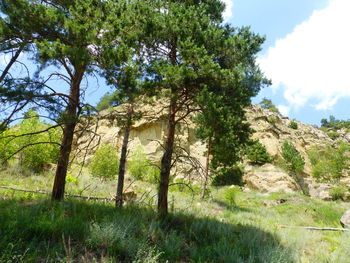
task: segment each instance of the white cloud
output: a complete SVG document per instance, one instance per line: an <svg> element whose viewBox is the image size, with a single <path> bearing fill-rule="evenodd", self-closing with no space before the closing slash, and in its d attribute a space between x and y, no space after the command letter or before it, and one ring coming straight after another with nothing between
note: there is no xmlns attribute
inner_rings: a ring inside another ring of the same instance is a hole
<svg viewBox="0 0 350 263"><path fill-rule="evenodd" d="M279 111L282 115L287 116L290 111L290 107L285 105L278 105L277 107Z"/></svg>
<svg viewBox="0 0 350 263"><path fill-rule="evenodd" d="M350 24L350 0L331 0L327 8L319 11L315 11L308 20L296 26L293 32L288 35L283 39L276 41L275 46L269 49L266 56L259 58L259 62L267 77L271 78L273 82L273 89L284 88L284 97L292 107L301 107L312 101L317 103L313 107L319 110L332 108L340 98L350 97L350 83L349 79L350 73L350 34L347 32Z"/></svg>
<svg viewBox="0 0 350 263"><path fill-rule="evenodd" d="M233 16L233 0L221 0L225 3L226 7L225 10L223 14L224 20L227 21Z"/></svg>

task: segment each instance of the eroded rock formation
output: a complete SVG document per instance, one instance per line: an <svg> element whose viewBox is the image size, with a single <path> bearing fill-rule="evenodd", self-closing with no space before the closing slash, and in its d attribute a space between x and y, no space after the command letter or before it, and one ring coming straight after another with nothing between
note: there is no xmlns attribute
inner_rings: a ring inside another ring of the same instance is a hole
<svg viewBox="0 0 350 263"><path fill-rule="evenodd" d="M281 148L284 141L292 143L305 159L305 165L304 176L311 186L314 182L311 178L311 165L306 152L312 147L335 143L332 139L328 137L326 133L316 127L296 121L298 128L294 129L290 127L291 120L277 113L266 110L257 105L253 105L246 110L248 121L255 132L252 137L259 140L266 148L269 153L275 160L281 157ZM163 150L162 145L166 130L166 123L164 117L167 113L165 108L160 103L136 108L138 112L142 112L143 117L135 122L131 129L129 148L130 154L138 147L142 146L144 152L152 162L159 163ZM195 126L188 117L187 119L183 120L177 131L176 143L177 147L175 151L179 161L174 169L174 173L179 177L190 177L198 181L203 176L207 155L207 146L195 137ZM85 132L76 143L76 148L80 150L76 157L81 161L84 157L88 162L98 144L102 142L120 149L122 141L122 130L119 124L118 116L123 112L123 105L105 111L94 117L94 125L88 129L94 132ZM286 172L272 164L268 164L261 167L247 168L244 178L250 188L266 192L276 192L280 191L289 192L299 191L299 187L292 178ZM320 198L318 188L313 187L311 193L315 193L315 197ZM346 140L350 135L345 133L341 136ZM324 193L325 200L329 198L328 193Z"/></svg>

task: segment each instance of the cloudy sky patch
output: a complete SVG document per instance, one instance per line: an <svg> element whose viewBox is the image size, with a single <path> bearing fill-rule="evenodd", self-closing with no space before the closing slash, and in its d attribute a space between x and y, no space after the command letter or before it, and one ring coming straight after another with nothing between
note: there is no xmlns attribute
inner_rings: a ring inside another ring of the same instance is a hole
<svg viewBox="0 0 350 263"><path fill-rule="evenodd" d="M223 0L224 4L225 2L226 8L223 14L224 20L227 21L232 18L233 14L233 0Z"/></svg>
<svg viewBox="0 0 350 263"><path fill-rule="evenodd" d="M331 0L329 4L325 9L318 11L314 11L310 18L295 27L293 32L278 40L259 61L262 69L273 82L273 89L283 91L284 97L289 104L283 111L290 107L295 108L299 108L304 106L308 103L313 102L312 106L318 110L325 110L330 109L336 104L339 99L346 97L350 97L350 83L348 79L350 72L348 64L350 60L350 34L347 33L350 22L349 9L350 11L350 0Z"/></svg>

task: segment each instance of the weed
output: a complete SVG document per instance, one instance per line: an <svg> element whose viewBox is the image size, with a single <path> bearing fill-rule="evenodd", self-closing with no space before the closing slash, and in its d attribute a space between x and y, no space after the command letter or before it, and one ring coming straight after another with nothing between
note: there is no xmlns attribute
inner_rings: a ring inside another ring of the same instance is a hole
<svg viewBox="0 0 350 263"><path fill-rule="evenodd" d="M236 187L231 187L229 188L225 191L224 198L226 202L227 202L229 206L235 206L236 204L236 200L238 188Z"/></svg>
<svg viewBox="0 0 350 263"><path fill-rule="evenodd" d="M290 128L297 130L298 128L298 123L296 121L292 120L289 125Z"/></svg>
<svg viewBox="0 0 350 263"><path fill-rule="evenodd" d="M348 187L346 185L342 184L338 184L331 188L330 193L331 196L333 200L344 200L346 195L349 191Z"/></svg>

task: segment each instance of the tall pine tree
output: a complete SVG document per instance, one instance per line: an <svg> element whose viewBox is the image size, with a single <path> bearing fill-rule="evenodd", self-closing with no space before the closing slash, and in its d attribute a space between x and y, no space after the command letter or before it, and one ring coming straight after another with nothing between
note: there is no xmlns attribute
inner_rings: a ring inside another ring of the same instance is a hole
<svg viewBox="0 0 350 263"><path fill-rule="evenodd" d="M248 138L249 127L245 122L243 107L249 105L251 96L255 95L263 85L268 83L255 64L255 55L260 49L263 38L250 32L248 28L236 29L222 24L222 13L225 7L221 1L213 0L199 1L194 0L190 1L159 1L152 35L154 42L146 41L151 68L148 81L156 86L158 92L168 104L167 127L166 139L163 146L164 152L161 162L161 171L158 198L158 211L162 214L168 214L168 192L170 175L173 162L174 144L176 128L182 120L190 116L197 115L200 139L207 140L210 136L211 144L212 163L217 167L236 161L239 155L239 150Z"/></svg>
<svg viewBox="0 0 350 263"><path fill-rule="evenodd" d="M125 17L132 15L123 13L127 6L129 1L78 0L74 1L51 0L47 1L27 0L20 0L16 1L4 0L1 7L8 26L15 32L24 32L22 42L30 41L33 45L31 51L42 69L48 66L56 66L66 72L60 76L68 85L68 93L50 94L56 96L66 103L64 112L60 115L63 126L63 134L52 194L52 200L61 200L64 196L66 175L73 141L74 131L83 108L81 99L82 91L82 80L89 74L97 70L99 64L108 57L118 60L126 57L124 45L120 44L118 49L111 49L109 45L118 46L116 42L108 44L104 39L113 33L113 39L118 39L115 34L122 34L131 28L124 28L123 22ZM35 21L34 25L31 21Z"/></svg>

